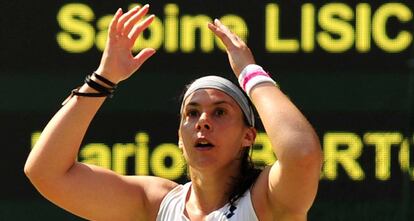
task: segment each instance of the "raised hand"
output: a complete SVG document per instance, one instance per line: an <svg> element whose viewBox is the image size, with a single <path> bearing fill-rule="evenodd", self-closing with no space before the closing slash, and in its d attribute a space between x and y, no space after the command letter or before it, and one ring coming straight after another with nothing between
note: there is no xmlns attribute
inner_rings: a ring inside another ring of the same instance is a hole
<svg viewBox="0 0 414 221"><path fill-rule="evenodd" d="M118 9L113 18L109 26L108 33L108 38L101 62L96 72L112 81L112 82L117 83L128 78L150 57L156 52L155 49L149 48L142 49L135 57L132 53L132 48L137 38L152 22L154 18L154 14L143 19L149 9L149 4L142 7L137 6L126 13L122 13L122 9Z"/></svg>
<svg viewBox="0 0 414 221"><path fill-rule="evenodd" d="M209 29L214 32L215 35L220 38L224 45L225 45L231 67L236 76L238 77L242 70L249 64L255 64L254 58L250 50L244 41L231 31L216 18L213 23L208 24Z"/></svg>

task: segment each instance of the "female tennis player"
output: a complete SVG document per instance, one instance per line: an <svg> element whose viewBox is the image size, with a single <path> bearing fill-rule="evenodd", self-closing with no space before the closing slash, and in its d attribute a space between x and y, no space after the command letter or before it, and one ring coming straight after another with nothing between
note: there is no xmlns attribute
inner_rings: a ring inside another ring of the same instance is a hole
<svg viewBox="0 0 414 221"><path fill-rule="evenodd" d="M74 90L63 106L48 123L28 158L25 167L25 172L38 191L49 200L67 211L89 220L127 221L132 220L155 220L159 221L190 220L194 221L209 220L265 221L269 220L305 220L317 193L322 157L319 140L312 127L301 113L277 86L275 82L260 66L256 65L252 53L245 43L218 20L208 24L209 29L223 42L227 50L229 62L243 90L248 94L247 98L238 87L226 79L215 76L208 76L195 80L189 87L184 96L181 107L181 121L179 127L179 145L188 164L190 182L182 185L163 178L147 176L121 176L109 170L75 161L85 133L90 123L107 96L111 96L118 83L129 78L149 58L155 53L155 49L145 48L133 57L131 50L137 38L153 21L154 15L144 17L150 7L146 5L123 13L121 9L117 11L109 27L108 40L99 66L95 73L86 78L86 83L79 88ZM278 160L272 165L259 170L252 166L249 157L249 148L253 145L256 135L253 111L248 99L252 101L259 114Z"/></svg>

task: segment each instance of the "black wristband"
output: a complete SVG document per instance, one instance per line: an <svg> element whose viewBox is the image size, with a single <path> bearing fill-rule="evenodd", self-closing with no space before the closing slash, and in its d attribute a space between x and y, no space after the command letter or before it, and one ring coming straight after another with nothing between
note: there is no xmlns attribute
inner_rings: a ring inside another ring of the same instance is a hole
<svg viewBox="0 0 414 221"><path fill-rule="evenodd" d="M73 96L92 97L107 97L112 98L114 92L117 85L105 78L93 72L93 74L88 74L85 79L84 82L90 87L96 90L98 93L83 92L79 92L80 87L76 88L72 90L70 95L66 98L62 105L65 105ZM95 76L98 80L112 87L109 87L111 88L106 87L92 79L91 76Z"/></svg>
<svg viewBox="0 0 414 221"><path fill-rule="evenodd" d="M76 88L71 91L72 94L77 96L92 97L104 97L108 96L107 94L103 93L91 93L79 92L79 88Z"/></svg>
<svg viewBox="0 0 414 221"><path fill-rule="evenodd" d="M100 75L95 72L93 72L93 76L94 76L99 80L110 86L114 89L117 87L117 84L114 83L104 77Z"/></svg>
<svg viewBox="0 0 414 221"><path fill-rule="evenodd" d="M74 95L78 96L87 97L108 97L108 95L104 93L91 93L79 92L80 87L79 87L72 90L70 95L62 102L62 106L66 104ZM114 95L110 94L109 97L111 97Z"/></svg>
<svg viewBox="0 0 414 221"><path fill-rule="evenodd" d="M89 86L94 89L100 93L108 95L112 94L114 91L114 89L112 88L108 88L103 86L96 82L91 79L91 75L87 75L85 79L85 83Z"/></svg>

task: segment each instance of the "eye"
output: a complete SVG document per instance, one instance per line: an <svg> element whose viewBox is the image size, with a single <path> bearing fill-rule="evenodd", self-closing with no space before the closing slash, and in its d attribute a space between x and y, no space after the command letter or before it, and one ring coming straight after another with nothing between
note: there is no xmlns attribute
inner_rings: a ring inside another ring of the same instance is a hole
<svg viewBox="0 0 414 221"><path fill-rule="evenodd" d="M215 110L214 114L217 116L221 116L225 115L226 111L223 109L221 108L219 108Z"/></svg>
<svg viewBox="0 0 414 221"><path fill-rule="evenodd" d="M198 116L198 112L199 113L197 110L193 109L190 109L186 111L186 116L190 117L194 117Z"/></svg>

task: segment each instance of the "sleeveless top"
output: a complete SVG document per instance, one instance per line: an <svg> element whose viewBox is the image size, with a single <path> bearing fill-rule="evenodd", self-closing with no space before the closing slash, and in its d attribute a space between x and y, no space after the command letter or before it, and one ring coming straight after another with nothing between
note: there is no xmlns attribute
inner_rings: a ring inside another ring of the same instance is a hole
<svg viewBox="0 0 414 221"><path fill-rule="evenodd" d="M191 182L189 182L184 185L179 185L169 192L164 198L161 203L156 220L159 221L191 221L184 214L185 202L187 194L191 186ZM233 207L228 203L221 208L212 212L206 216L205 221L258 221L257 217L252 204L250 190L247 190L244 195L237 200L234 207Z"/></svg>

